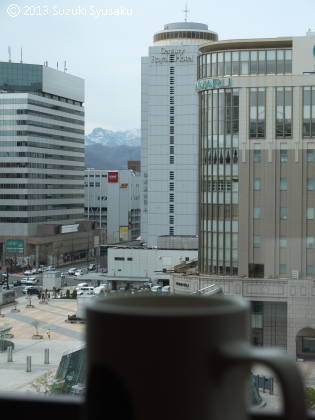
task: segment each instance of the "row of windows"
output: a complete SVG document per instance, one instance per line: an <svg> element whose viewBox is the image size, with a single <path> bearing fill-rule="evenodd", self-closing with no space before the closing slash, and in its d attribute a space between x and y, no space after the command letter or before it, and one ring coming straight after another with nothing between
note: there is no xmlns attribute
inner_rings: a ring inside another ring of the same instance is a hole
<svg viewBox="0 0 315 420"><path fill-rule="evenodd" d="M44 140L48 138L59 140L64 140L68 142L72 142L77 143L84 144L84 136L80 137L81 138L76 138L66 135L58 135L39 132L27 130L28 131L20 130L0 130L0 136L19 136L36 137L44 139ZM64 134L66 133L61 133Z"/></svg>
<svg viewBox="0 0 315 420"><path fill-rule="evenodd" d="M117 261L125 261L125 257L114 257L114 260ZM131 261L134 259L131 257L127 257L127 261Z"/></svg>
<svg viewBox="0 0 315 420"><path fill-rule="evenodd" d="M35 200L60 199L80 199L84 198L84 194L0 194L0 200Z"/></svg>
<svg viewBox="0 0 315 420"><path fill-rule="evenodd" d="M230 163L234 164L238 163L238 149L232 149L234 150L226 149L216 149L212 150L210 149L204 156L204 162L206 165L217 164L230 164Z"/></svg>
<svg viewBox="0 0 315 420"><path fill-rule="evenodd" d="M202 55L198 57L198 78L222 76L240 75L275 74L279 74L292 73L292 50L288 49L272 49L268 50L245 50L237 51L215 52Z"/></svg>
<svg viewBox="0 0 315 420"><path fill-rule="evenodd" d="M171 39L185 38L188 39L200 39L216 41L218 39L217 34L209 32L189 31L173 31L169 32L165 32L159 33L154 35L154 42Z"/></svg>
<svg viewBox="0 0 315 420"><path fill-rule="evenodd" d="M82 208L84 207L83 203L77 204L79 203L74 203L76 204L60 204L38 205L0 205L0 211L16 211L20 212L27 211L44 211L50 210L71 209L77 209Z"/></svg>
<svg viewBox="0 0 315 420"><path fill-rule="evenodd" d="M29 109L0 109L0 116L7 115L31 115L52 120L61 121L83 126L84 125L84 121L80 119L76 119L63 117L58 115L55 115L38 111L36 111Z"/></svg>
<svg viewBox="0 0 315 420"><path fill-rule="evenodd" d="M58 105L53 104L49 104L49 103L29 98L6 98L5 95L1 95L0 98L0 105L4 105L11 104L9 105L22 104L28 104L40 107L67 113L84 117L84 111L74 109ZM80 103L75 101L77 106ZM52 98L50 99L54 99L56 98Z"/></svg>
<svg viewBox="0 0 315 420"><path fill-rule="evenodd" d="M62 170L66 170L79 171L84 170L84 166L59 165L45 163L25 162L0 162L0 168L30 168L47 169ZM1 146L1 141L0 144Z"/></svg>
<svg viewBox="0 0 315 420"><path fill-rule="evenodd" d="M75 220L83 218L83 214L79 213L81 214L69 214L52 216L46 215L48 216L23 217L0 217L0 223L8 223L12 224L19 223L28 223L26 224L33 223L49 222L54 221L59 222L62 220Z"/></svg>
<svg viewBox="0 0 315 420"><path fill-rule="evenodd" d="M314 249L315 247L315 237L313 236L307 236L306 239L306 248L309 249ZM253 247L256 248L261 248L262 243L262 239L261 235L254 235L253 238ZM286 236L280 236L279 239L279 247L282 248L287 248L288 244L288 237Z"/></svg>
<svg viewBox="0 0 315 420"><path fill-rule="evenodd" d="M39 179L57 179L76 180L83 180L83 176L77 175L53 174L33 173L0 173L0 178L9 178L16 179L14 178Z"/></svg>
<svg viewBox="0 0 315 420"><path fill-rule="evenodd" d="M39 148L50 149L76 152L80 153L84 153L84 148L71 147L67 146L51 144L22 140L24 141L1 141L0 143L0 147L22 147Z"/></svg>
<svg viewBox="0 0 315 420"><path fill-rule="evenodd" d="M15 120L0 120L0 126L9 127L19 126L19 125L44 128L49 129L77 134L84 134L84 130L80 129L66 127L55 124L44 123L42 122L30 120L17 120L13 119Z"/></svg>
<svg viewBox="0 0 315 420"><path fill-rule="evenodd" d="M314 191L315 189L315 178L307 178L307 180L306 187L308 191ZM260 191L262 187L262 183L260 178L254 178L253 183L253 190L256 191ZM288 179L286 178L280 178L280 190L284 191L288 190Z"/></svg>
<svg viewBox="0 0 315 420"><path fill-rule="evenodd" d="M83 162L84 158L82 157L78 157L63 155L46 154L42 153L34 152L0 152L0 157L6 158L7 157L14 157L18 158L21 157L25 157L41 159L66 160L69 161L74 161Z"/></svg>
<svg viewBox="0 0 315 420"><path fill-rule="evenodd" d="M282 163L287 163L289 160L289 154L287 149L282 149L284 150L280 150L279 156L281 164ZM253 161L259 164L262 160L262 151L259 149L253 151ZM315 162L315 150L313 149L308 149L306 152L306 158L307 162Z"/></svg>
<svg viewBox="0 0 315 420"><path fill-rule="evenodd" d="M78 189L82 190L82 185L70 184L43 184L45 183L40 184L26 183L27 184L18 183L10 184L4 183L6 184L0 184L0 189L52 189L67 189L71 190L74 189Z"/></svg>
<svg viewBox="0 0 315 420"><path fill-rule="evenodd" d="M279 211L280 219L283 220L287 220L288 218L288 208L286 207L280 207L280 213ZM253 219L258 220L262 218L262 209L257 207L256 207L254 208L253 209ZM309 207L309 208L306 209L306 219L309 220L314 220L315 216L314 208Z"/></svg>

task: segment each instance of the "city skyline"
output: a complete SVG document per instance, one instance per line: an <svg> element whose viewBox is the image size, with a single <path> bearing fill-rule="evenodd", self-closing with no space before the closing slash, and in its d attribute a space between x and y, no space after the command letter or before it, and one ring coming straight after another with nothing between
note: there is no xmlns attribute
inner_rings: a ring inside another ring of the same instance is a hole
<svg viewBox="0 0 315 420"><path fill-rule="evenodd" d="M146 56L147 46L153 44L153 33L162 29L164 24L184 20L185 3L177 0L170 4L164 0L147 8L137 0L127 1L122 4L111 2L105 5L99 0L82 5L79 1L71 0L66 3L37 2L32 6L41 7L33 10L36 16L24 16L31 9L26 9L26 4L23 0L16 3L20 9L20 15L11 18L7 11L11 4L11 0L3 0L0 10L1 29L7 36L0 43L0 61L8 61L8 46L11 46L12 61L20 62L20 48L23 47L23 62L43 64L47 60L50 67L56 68L58 61L61 72L66 59L69 73L78 75L86 80L86 134L96 127L102 127L114 130L127 130L140 127L140 70L141 56ZM210 30L216 31L221 39L256 37L271 37L291 35L302 37L311 26L314 7L312 0L300 1L298 9L293 1L279 1L275 3L269 0L260 5L254 5L247 0L243 0L235 4L229 0L224 3L229 13L221 13L219 8L214 9L213 5L200 1L188 5L188 20L208 24ZM119 8L126 9L126 14L119 16L54 16L55 11L64 8L91 7L112 9ZM45 12L44 5L50 8L48 16L36 15Z"/></svg>

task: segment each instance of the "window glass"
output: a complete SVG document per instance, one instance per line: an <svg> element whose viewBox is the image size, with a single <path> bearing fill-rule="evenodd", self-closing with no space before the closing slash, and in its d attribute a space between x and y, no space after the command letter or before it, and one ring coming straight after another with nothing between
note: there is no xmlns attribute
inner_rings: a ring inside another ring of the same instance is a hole
<svg viewBox="0 0 315 420"><path fill-rule="evenodd" d="M315 237L313 236L307 236L306 239L306 248L314 248L315 242Z"/></svg>
<svg viewBox="0 0 315 420"><path fill-rule="evenodd" d="M310 192L311 191L315 190L315 178L308 178L307 181L307 188Z"/></svg>
<svg viewBox="0 0 315 420"><path fill-rule="evenodd" d="M285 264L280 264L279 267L279 274L286 274L287 272L287 265Z"/></svg>
<svg viewBox="0 0 315 420"><path fill-rule="evenodd" d="M281 207L280 210L280 219L285 220L287 220L288 216L288 209L285 207Z"/></svg>
<svg viewBox="0 0 315 420"><path fill-rule="evenodd" d="M253 247L256 248L260 248L261 246L261 236L259 235L254 235L253 240Z"/></svg>
<svg viewBox="0 0 315 420"><path fill-rule="evenodd" d="M284 163L287 162L288 162L288 150L280 150L280 162Z"/></svg>
<svg viewBox="0 0 315 420"><path fill-rule="evenodd" d="M254 150L254 155L253 153L254 158L254 162L261 162L261 150Z"/></svg>
<svg viewBox="0 0 315 420"><path fill-rule="evenodd" d="M314 274L314 264L307 264L306 267L306 274Z"/></svg>
<svg viewBox="0 0 315 420"><path fill-rule="evenodd" d="M283 191L288 189L288 183L287 178L280 178L280 190L282 190Z"/></svg>
<svg viewBox="0 0 315 420"><path fill-rule="evenodd" d="M254 208L253 211L253 218L256 219L260 219L261 217L261 208Z"/></svg>
<svg viewBox="0 0 315 420"><path fill-rule="evenodd" d="M254 191L258 191L261 190L261 179L259 178L254 178Z"/></svg>
<svg viewBox="0 0 315 420"><path fill-rule="evenodd" d="M314 149L311 149L307 150L307 161L310 162L314 162L315 160L315 151Z"/></svg>
<svg viewBox="0 0 315 420"><path fill-rule="evenodd" d="M279 243L280 248L287 248L287 236L280 236Z"/></svg>
<svg viewBox="0 0 315 420"><path fill-rule="evenodd" d="M313 220L314 218L314 208L307 208L307 219L309 220Z"/></svg>

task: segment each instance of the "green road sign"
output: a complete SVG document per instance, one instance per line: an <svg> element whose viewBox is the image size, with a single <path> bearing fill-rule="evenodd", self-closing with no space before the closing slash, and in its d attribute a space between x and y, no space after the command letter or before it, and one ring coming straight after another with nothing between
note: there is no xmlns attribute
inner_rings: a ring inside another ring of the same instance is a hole
<svg viewBox="0 0 315 420"><path fill-rule="evenodd" d="M14 239L7 239L6 242L6 253L11 254L24 254L24 240Z"/></svg>

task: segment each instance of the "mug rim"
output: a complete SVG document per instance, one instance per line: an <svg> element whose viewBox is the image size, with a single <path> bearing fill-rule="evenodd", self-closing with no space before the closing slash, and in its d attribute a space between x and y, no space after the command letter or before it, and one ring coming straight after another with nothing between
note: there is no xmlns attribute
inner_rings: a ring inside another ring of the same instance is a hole
<svg viewBox="0 0 315 420"><path fill-rule="evenodd" d="M191 296L179 295L161 296L141 295L133 296L112 296L99 299L87 307L87 313L91 312L106 313L114 315L143 316L166 317L185 317L210 316L235 313L249 309L249 303L243 298L236 296Z"/></svg>

